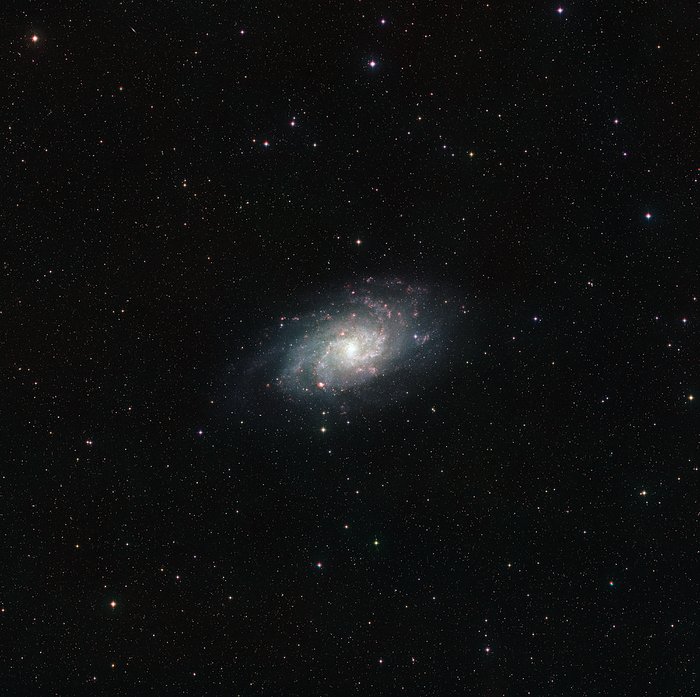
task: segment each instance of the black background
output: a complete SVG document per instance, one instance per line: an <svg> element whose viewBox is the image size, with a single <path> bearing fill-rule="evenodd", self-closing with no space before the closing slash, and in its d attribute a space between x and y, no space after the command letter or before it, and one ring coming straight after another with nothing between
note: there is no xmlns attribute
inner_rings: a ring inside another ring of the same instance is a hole
<svg viewBox="0 0 700 697"><path fill-rule="evenodd" d="M2 571L0 575L2 694L385 695L697 695L697 399L697 171L697 27L692 5L646 2L529 3L257 3L5 2L2 12L2 298ZM360 401L347 415L324 403L307 409L253 381L249 368L269 350L269 329L308 297L321 298L340 283L379 274L451 289L468 311L449 341L450 358L423 374L404 399Z"/></svg>

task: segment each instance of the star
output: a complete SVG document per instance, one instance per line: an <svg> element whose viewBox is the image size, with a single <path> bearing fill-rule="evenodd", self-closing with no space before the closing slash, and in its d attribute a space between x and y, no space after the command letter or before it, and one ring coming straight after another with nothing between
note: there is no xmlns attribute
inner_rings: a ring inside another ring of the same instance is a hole
<svg viewBox="0 0 700 697"><path fill-rule="evenodd" d="M112 609L116 608L117 604L115 600L113 600L110 602L110 606Z"/></svg>
<svg viewBox="0 0 700 697"><path fill-rule="evenodd" d="M372 60L371 59L368 63L369 67L372 68L376 67L377 64L376 61Z"/></svg>
<svg viewBox="0 0 700 697"><path fill-rule="evenodd" d="M650 212L646 212L644 215L644 216L646 220L650 220L652 218L652 214Z"/></svg>
<svg viewBox="0 0 700 697"><path fill-rule="evenodd" d="M31 39L32 43L38 43L39 41L39 36L36 34L35 34L31 36Z"/></svg>
<svg viewBox="0 0 700 697"><path fill-rule="evenodd" d="M560 6L561 7L558 7L556 11L560 15L564 13L564 8Z"/></svg>

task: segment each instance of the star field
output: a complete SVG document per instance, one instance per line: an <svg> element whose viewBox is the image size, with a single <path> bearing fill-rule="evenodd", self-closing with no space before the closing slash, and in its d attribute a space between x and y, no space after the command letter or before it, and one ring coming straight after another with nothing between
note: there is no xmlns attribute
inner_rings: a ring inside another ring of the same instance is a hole
<svg viewBox="0 0 700 697"><path fill-rule="evenodd" d="M697 695L698 352L697 39L689 6L657 3L340 3L26 3L3 4L1 124L3 389L0 626L2 695L398 696Z"/></svg>

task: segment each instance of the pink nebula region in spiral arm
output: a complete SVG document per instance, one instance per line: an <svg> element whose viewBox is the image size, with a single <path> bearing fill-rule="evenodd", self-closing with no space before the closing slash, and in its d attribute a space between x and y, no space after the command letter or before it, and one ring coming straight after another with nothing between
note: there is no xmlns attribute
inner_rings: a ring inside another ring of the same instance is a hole
<svg viewBox="0 0 700 697"><path fill-rule="evenodd" d="M319 309L298 317L294 333L285 349L285 353L276 382L281 389L293 393L338 393L358 390L380 377L408 369L428 353L440 350L440 340L448 300L437 298L429 287L410 284L398 279L388 281L369 278L355 284L348 284L338 292L318 303ZM458 312L457 304L451 303L449 310Z"/></svg>

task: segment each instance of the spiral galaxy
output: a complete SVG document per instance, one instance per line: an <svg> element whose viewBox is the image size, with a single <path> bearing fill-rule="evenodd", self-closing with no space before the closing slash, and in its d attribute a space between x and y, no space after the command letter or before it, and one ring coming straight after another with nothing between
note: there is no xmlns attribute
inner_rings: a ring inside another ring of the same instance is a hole
<svg viewBox="0 0 700 697"><path fill-rule="evenodd" d="M357 392L385 376L411 370L419 359L432 356L440 348L448 301L438 299L430 288L405 282L399 279L383 280L368 278L358 283L349 284L326 298L319 308L301 316L283 317L282 329L290 329L275 384L285 392L291 394L340 393ZM448 310L457 311L453 303Z"/></svg>

